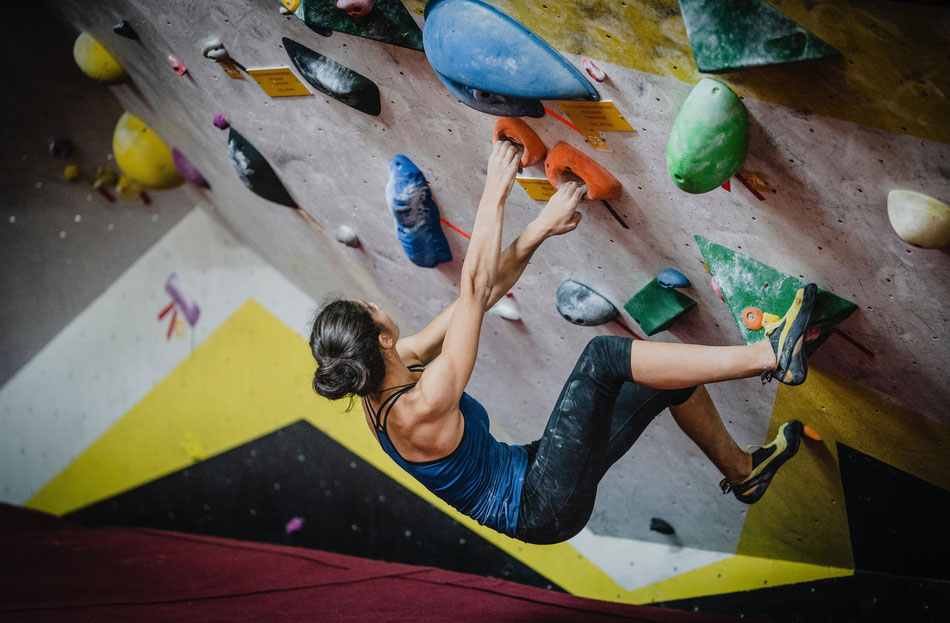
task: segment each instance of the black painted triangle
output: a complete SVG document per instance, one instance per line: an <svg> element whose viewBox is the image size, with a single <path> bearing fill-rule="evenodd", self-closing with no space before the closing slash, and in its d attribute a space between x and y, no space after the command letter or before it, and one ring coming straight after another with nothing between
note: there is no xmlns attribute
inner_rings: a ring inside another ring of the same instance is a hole
<svg viewBox="0 0 950 623"><path fill-rule="evenodd" d="M140 526L310 548L387 561L437 567L561 590L546 578L448 516L303 420L280 430L169 475L71 513L66 517L86 525ZM284 526L294 517L304 518L302 529L287 535Z"/></svg>

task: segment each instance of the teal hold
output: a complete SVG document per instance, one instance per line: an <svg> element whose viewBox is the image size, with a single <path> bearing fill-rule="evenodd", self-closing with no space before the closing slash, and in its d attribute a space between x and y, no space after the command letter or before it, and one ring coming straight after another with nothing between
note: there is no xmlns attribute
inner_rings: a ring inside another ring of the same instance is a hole
<svg viewBox="0 0 950 623"><path fill-rule="evenodd" d="M711 78L703 78L693 89L683 105L673 125L667 148L667 165L669 173L675 184L684 191L696 194L705 193L720 186L739 170L746 158L748 138L748 118L745 106L732 90L724 84Z"/></svg>

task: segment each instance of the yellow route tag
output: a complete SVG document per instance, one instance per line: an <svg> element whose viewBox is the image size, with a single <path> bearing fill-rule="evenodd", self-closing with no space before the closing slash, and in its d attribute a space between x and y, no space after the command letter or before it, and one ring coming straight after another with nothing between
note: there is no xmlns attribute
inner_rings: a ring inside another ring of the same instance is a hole
<svg viewBox="0 0 950 623"><path fill-rule="evenodd" d="M261 87L271 97L305 96L313 95L288 67L278 67L276 68L264 68L248 69L247 72Z"/></svg>
<svg viewBox="0 0 950 623"><path fill-rule="evenodd" d="M548 200L558 190L545 178L522 178L520 177L515 179L524 189L531 198L535 200Z"/></svg>
<svg viewBox="0 0 950 623"><path fill-rule="evenodd" d="M229 60L221 61L219 63L224 71L230 78L243 80L244 78L237 66L233 62Z"/></svg>
<svg viewBox="0 0 950 623"><path fill-rule="evenodd" d="M600 132L609 131L634 132L633 128L616 107L612 101L582 101L568 100L566 101L558 101L558 105L576 126L586 135L591 130Z"/></svg>

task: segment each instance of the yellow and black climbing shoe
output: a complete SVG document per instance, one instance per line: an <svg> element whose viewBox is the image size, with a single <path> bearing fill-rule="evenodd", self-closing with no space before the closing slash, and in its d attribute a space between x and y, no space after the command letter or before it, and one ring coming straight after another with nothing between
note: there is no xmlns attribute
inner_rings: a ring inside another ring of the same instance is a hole
<svg viewBox="0 0 950 623"><path fill-rule="evenodd" d="M765 332L771 344L776 357L775 369L762 372L761 379L764 384L774 378L787 385L799 385L805 381L807 373L807 362L804 348L807 329L812 312L818 287L812 283L798 290L793 304L782 319L764 326Z"/></svg>
<svg viewBox="0 0 950 623"><path fill-rule="evenodd" d="M753 467L752 471L746 479L738 483L729 483L725 478L719 483L724 494L731 491L739 501L749 504L756 502L761 498L778 469L798 451L803 428L802 422L796 420L790 420L781 426L775 439L767 445L758 448L752 451ZM746 451L753 446L747 446Z"/></svg>

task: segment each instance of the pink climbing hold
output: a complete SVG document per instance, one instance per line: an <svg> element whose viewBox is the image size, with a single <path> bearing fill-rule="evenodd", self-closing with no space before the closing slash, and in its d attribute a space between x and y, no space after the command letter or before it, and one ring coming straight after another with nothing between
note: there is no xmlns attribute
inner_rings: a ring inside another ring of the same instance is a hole
<svg viewBox="0 0 950 623"><path fill-rule="evenodd" d="M710 283L712 288L717 295L721 301L726 302L715 278L716 277L712 277Z"/></svg>
<svg viewBox="0 0 950 623"><path fill-rule="evenodd" d="M606 73L596 65L595 65L591 59L584 57L582 61L583 66L589 75L597 82L603 82L606 78Z"/></svg>
<svg viewBox="0 0 950 623"><path fill-rule="evenodd" d="M337 8L344 11L351 17L360 17L365 15L371 11L373 7L373 0L337 0L336 5Z"/></svg>
<svg viewBox="0 0 950 623"><path fill-rule="evenodd" d="M167 58L170 66L176 74L180 76L184 75L187 71L187 67L176 57L170 54L169 54Z"/></svg>
<svg viewBox="0 0 950 623"><path fill-rule="evenodd" d="M203 175L187 158L179 149L173 147L172 152L172 157L175 168L182 178L194 185L206 189L210 188L210 184Z"/></svg>
<svg viewBox="0 0 950 623"><path fill-rule="evenodd" d="M821 334L821 327L808 327L805 340L806 344L810 343L817 339Z"/></svg>
<svg viewBox="0 0 950 623"><path fill-rule="evenodd" d="M288 535L294 532L301 530L305 519L298 517L294 517L289 520L285 526L285 531Z"/></svg>
<svg viewBox="0 0 950 623"><path fill-rule="evenodd" d="M213 124L217 127L222 130L228 129L230 126L229 121L226 116L219 112L215 112L213 118Z"/></svg>

